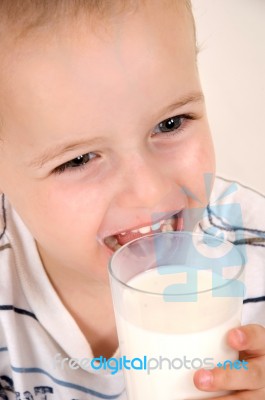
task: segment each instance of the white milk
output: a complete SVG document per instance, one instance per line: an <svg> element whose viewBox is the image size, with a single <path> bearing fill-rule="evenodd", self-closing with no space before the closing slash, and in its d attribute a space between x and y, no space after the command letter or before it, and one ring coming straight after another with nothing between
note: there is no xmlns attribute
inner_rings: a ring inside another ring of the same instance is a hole
<svg viewBox="0 0 265 400"><path fill-rule="evenodd" d="M229 359L235 361L239 354L226 345L225 337L229 329L240 325L241 309L241 299L222 297L213 297L211 292L204 293L196 302L165 302L162 295L147 295L141 292L124 289L118 307L116 304L116 318L120 342L121 353L130 359L137 357L159 358L160 357L170 359L161 361L162 369L151 370L149 374L144 370L124 370L129 400L176 400L212 398L218 394L199 391L195 387L192 379L196 369L203 367L207 368L207 358L214 359L213 364ZM149 270L132 279L128 284L139 289L158 293L163 291L165 287L173 283L185 283L185 276L180 274L161 275L155 270ZM198 271L198 290L204 290L210 288L212 274L208 271ZM180 366L186 355L188 369ZM169 365L175 358L174 365L176 369ZM153 359L152 366L157 363ZM193 369L190 363L193 359Z"/></svg>

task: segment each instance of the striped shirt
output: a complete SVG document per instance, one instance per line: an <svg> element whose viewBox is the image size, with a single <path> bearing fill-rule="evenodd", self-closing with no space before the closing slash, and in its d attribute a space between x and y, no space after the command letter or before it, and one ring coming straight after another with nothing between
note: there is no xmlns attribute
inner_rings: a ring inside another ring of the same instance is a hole
<svg viewBox="0 0 265 400"><path fill-rule="evenodd" d="M40 399L53 400L113 399L126 400L122 371L117 372L114 376L108 369L96 371L73 363L71 369L66 362L65 368L57 368L57 361L63 359L75 359L94 358L91 349L75 321L61 301L50 282L39 257L34 240L25 226L6 198L2 194L0 220L0 399ZM210 201L198 226L198 230L217 233L246 252L247 260L245 280L246 290L243 308L242 324L257 323L265 326L265 197L239 184L216 178ZM118 348L113 357L120 357Z"/></svg>

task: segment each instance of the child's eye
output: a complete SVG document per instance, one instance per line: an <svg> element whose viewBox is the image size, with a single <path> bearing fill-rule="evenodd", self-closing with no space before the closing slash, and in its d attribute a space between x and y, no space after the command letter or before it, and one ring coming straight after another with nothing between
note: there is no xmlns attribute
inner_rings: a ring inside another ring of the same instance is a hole
<svg viewBox="0 0 265 400"><path fill-rule="evenodd" d="M54 173L58 174L62 173L68 169L70 170L74 169L78 169L82 168L89 162L96 157L97 157L95 153L90 152L79 156L65 163L54 169Z"/></svg>
<svg viewBox="0 0 265 400"><path fill-rule="evenodd" d="M154 130L154 134L163 133L172 134L170 135L180 133L184 128L183 124L184 125L187 120L190 120L194 118L190 115L178 115L180 116L175 116L162 121L162 122L157 125Z"/></svg>

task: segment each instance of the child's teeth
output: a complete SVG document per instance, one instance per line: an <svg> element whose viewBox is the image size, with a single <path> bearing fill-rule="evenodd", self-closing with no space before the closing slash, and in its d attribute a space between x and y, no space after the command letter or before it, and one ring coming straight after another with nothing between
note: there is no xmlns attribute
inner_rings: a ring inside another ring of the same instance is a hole
<svg viewBox="0 0 265 400"><path fill-rule="evenodd" d="M156 223L151 226L147 226L137 229L131 230L131 232L135 234L137 233L146 234L152 231L156 231L160 229L161 229L162 232L174 231L173 227L172 227L174 222L174 218L170 218L172 219L164 220L159 221L161 222ZM129 232L121 232L120 235L123 236L127 234ZM113 243L114 245L118 243Z"/></svg>
<svg viewBox="0 0 265 400"><path fill-rule="evenodd" d="M112 246L114 246L118 244L118 242L117 238L114 237L114 236L110 236L106 238L105 241L106 244Z"/></svg>
<svg viewBox="0 0 265 400"><path fill-rule="evenodd" d="M167 232L174 231L174 230L171 224L165 224L167 225L163 225L161 229L163 233L164 232Z"/></svg>
<svg viewBox="0 0 265 400"><path fill-rule="evenodd" d="M139 229L139 231L141 234L145 234L150 232L151 229L150 226L145 226L147 227L143 227Z"/></svg>
<svg viewBox="0 0 265 400"><path fill-rule="evenodd" d="M160 227L160 223L156 223L158 224L153 224L151 227L153 231L158 230Z"/></svg>

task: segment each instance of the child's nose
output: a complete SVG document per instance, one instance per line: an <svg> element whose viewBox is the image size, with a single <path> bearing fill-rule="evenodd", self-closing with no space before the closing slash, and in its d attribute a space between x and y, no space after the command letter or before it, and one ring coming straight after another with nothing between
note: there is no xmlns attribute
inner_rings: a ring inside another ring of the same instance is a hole
<svg viewBox="0 0 265 400"><path fill-rule="evenodd" d="M122 178L122 188L119 197L119 205L123 207L141 207L152 208L158 205L171 193L174 183L166 173L163 166L159 165L152 160L141 159L138 155L133 157L132 161L127 163L126 167L123 171Z"/></svg>

